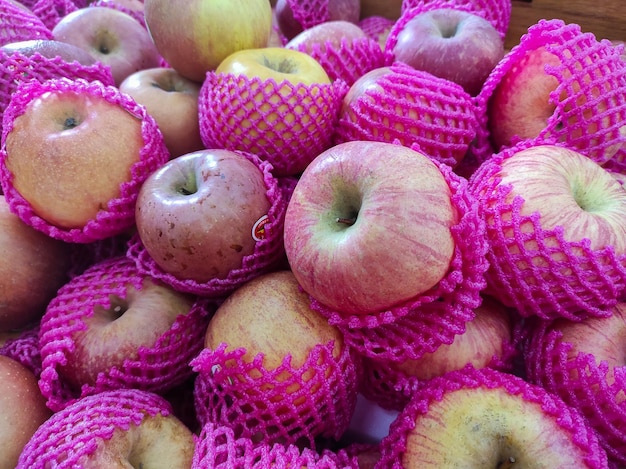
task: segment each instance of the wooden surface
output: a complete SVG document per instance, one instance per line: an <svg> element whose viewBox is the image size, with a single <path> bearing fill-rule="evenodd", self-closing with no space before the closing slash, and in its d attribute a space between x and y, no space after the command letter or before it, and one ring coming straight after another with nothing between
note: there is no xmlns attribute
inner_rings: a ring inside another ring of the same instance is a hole
<svg viewBox="0 0 626 469"><path fill-rule="evenodd" d="M361 17L376 16L383 16L392 19L399 18L402 0L361 0Z"/></svg>
<svg viewBox="0 0 626 469"><path fill-rule="evenodd" d="M542 19L561 19L567 23L578 23L583 31L594 33L598 39L606 38L606 39L626 41L626 2L622 0L535 0L529 1L513 0L511 21L506 40L506 47L513 47L529 27Z"/></svg>

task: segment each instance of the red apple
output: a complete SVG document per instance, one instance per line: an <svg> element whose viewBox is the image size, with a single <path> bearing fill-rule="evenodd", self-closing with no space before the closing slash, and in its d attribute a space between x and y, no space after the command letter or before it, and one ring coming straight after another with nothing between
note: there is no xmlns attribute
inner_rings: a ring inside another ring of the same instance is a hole
<svg viewBox="0 0 626 469"><path fill-rule="evenodd" d="M254 231L258 221L265 218L270 207L264 175L255 160L237 152L220 149L208 149L181 156L171 160L151 175L142 186L136 206L136 218L137 232L146 250L161 269L179 279L189 279L199 283L226 278L231 271L241 268L243 258L253 254L257 240Z"/></svg>
<svg viewBox="0 0 626 469"><path fill-rule="evenodd" d="M66 42L83 48L100 61L109 66L117 86L130 74L140 70L160 66L161 58L148 32L137 20L127 13L112 8L101 6L91 6L79 9L64 16L56 25L52 31L54 39L62 42Z"/></svg>
<svg viewBox="0 0 626 469"><path fill-rule="evenodd" d="M285 47L302 51L311 54L314 48L314 45L318 45L322 54L328 47L339 49L343 41L351 42L357 40L367 38L367 34L355 23L343 20L336 20L334 21L326 21L303 31L288 41Z"/></svg>
<svg viewBox="0 0 626 469"><path fill-rule="evenodd" d="M8 55L10 55L17 52L25 56L30 57L37 53L43 56L51 59L58 56L68 63L77 62L82 65L87 66L94 65L97 61L93 55L83 48L72 44L51 39L32 39L4 44L0 47L0 51Z"/></svg>
<svg viewBox="0 0 626 469"><path fill-rule="evenodd" d="M53 414L46 406L46 401L39 389L36 375L16 360L0 355L0 445L2 449L0 456L0 469L15 469L18 459L24 447L37 430Z"/></svg>
<svg viewBox="0 0 626 469"><path fill-rule="evenodd" d="M395 60L405 63L417 69L425 71L460 84L470 95L475 96L481 91L484 82L494 68L504 56L504 40L493 24L479 15L453 8L439 8L426 11L406 10L407 19L400 18L390 33L386 48Z"/></svg>
<svg viewBox="0 0 626 469"><path fill-rule="evenodd" d="M200 134L198 100L201 85L180 75L176 70L168 67L158 67L138 71L125 78L119 86L120 91L130 96L138 103L146 107L147 111L156 121L162 133L171 158L203 149L204 147Z"/></svg>
<svg viewBox="0 0 626 469"><path fill-rule="evenodd" d="M272 9L268 0L192 0L183 6L169 0L145 0L144 7L146 24L157 48L167 63L185 77L198 82L203 82L207 72L213 70L229 55L239 50L261 48L267 46L272 26Z"/></svg>
<svg viewBox="0 0 626 469"><path fill-rule="evenodd" d="M311 5L295 0L277 0L275 7L277 23L282 34L289 40L304 30L327 21L331 21L342 20L357 24L360 17L360 0L326 0L321 3L321 9L319 3L311 3Z"/></svg>
<svg viewBox="0 0 626 469"><path fill-rule="evenodd" d="M72 249L70 245L62 241L54 239L34 229L21 220L17 215L11 212L4 196L0 196L0 255L3 261L0 265L0 331L7 332L14 329L22 329L38 322L45 310L49 301L55 296L58 289L68 281L72 258Z"/></svg>
<svg viewBox="0 0 626 469"><path fill-rule="evenodd" d="M457 213L450 199L451 191L439 168L425 155L403 146L380 142L361 142L341 143L318 155L300 177L288 206L285 219L285 249L293 272L305 291L325 306L345 314L366 314L380 311L413 299L434 286L447 274L456 244L450 230L457 220Z"/></svg>

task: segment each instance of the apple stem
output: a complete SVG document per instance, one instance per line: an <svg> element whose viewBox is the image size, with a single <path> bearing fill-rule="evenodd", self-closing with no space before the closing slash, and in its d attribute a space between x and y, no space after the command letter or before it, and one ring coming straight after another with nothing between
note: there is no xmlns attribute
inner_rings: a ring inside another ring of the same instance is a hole
<svg viewBox="0 0 626 469"><path fill-rule="evenodd" d="M512 468L515 464L516 463L516 459L513 457L509 457L507 460L502 462L498 464L497 468L500 469L508 469Z"/></svg>
<svg viewBox="0 0 626 469"><path fill-rule="evenodd" d="M356 217L349 218L341 217L337 217L336 220L337 223L341 223L351 226L356 222Z"/></svg>

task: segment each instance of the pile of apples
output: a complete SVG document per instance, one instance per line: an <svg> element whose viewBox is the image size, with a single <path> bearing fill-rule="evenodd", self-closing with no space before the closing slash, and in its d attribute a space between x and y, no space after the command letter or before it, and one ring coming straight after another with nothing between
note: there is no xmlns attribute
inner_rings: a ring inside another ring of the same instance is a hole
<svg viewBox="0 0 626 469"><path fill-rule="evenodd" d="M626 468L626 181L626 66L623 43L604 40L560 20L540 20L509 51L503 46L511 13L511 0L405 0L384 5L368 0L95 0L0 0L0 369L0 468L363 468L544 467Z"/></svg>

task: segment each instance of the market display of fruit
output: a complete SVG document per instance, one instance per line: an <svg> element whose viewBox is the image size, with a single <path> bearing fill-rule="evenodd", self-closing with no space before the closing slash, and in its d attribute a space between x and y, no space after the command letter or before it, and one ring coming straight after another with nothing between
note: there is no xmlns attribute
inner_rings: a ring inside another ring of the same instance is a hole
<svg viewBox="0 0 626 469"><path fill-rule="evenodd" d="M0 468L281 469L626 468L626 43L599 37L559 18L537 20L511 48L505 47L513 0L191 0L0 0Z"/></svg>

